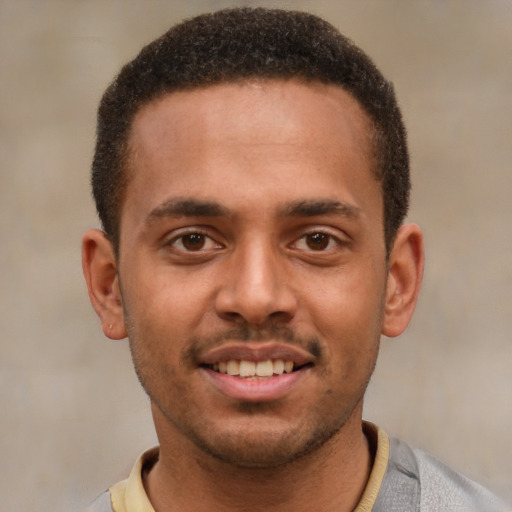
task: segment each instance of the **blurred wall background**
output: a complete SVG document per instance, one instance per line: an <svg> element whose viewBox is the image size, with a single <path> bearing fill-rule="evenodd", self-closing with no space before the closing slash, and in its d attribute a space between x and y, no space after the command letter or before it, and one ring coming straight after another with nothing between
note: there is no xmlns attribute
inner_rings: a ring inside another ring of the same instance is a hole
<svg viewBox="0 0 512 512"><path fill-rule="evenodd" d="M427 265L422 297L413 324L399 340L383 340L381 359L368 394L365 416L392 433L431 451L471 477L512 500L512 345L509 337L512 326L512 88L512 2L508 0L344 0L231 2L222 0L85 0L4 0L0 2L0 354L0 461L0 493L3 510L34 511L75 510L115 481L125 477L139 452L156 442L147 401L134 376L126 343L106 341L88 301L80 267L81 232L97 223L89 189L89 167L94 144L95 110L102 92L122 64L134 56L138 49L184 17L232 5L293 7L318 13L328 19L367 51L394 82L409 130L414 185L412 219L425 229Z"/></svg>

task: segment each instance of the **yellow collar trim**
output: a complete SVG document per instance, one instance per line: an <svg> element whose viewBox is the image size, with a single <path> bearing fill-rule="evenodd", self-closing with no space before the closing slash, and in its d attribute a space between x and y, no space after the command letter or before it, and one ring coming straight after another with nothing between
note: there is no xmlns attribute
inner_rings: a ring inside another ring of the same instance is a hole
<svg viewBox="0 0 512 512"><path fill-rule="evenodd" d="M145 491L142 479L142 473L144 466L158 457L159 447L154 447L141 455L137 460L128 478L114 485L110 489L111 501L112 507L114 512L155 512L149 500Z"/></svg>
<svg viewBox="0 0 512 512"><path fill-rule="evenodd" d="M376 442L376 449L374 461L367 484L359 502L354 512L371 512L376 500L381 487L385 472L388 464L390 447L389 439L386 433L373 424L368 422L363 422L363 429L370 443Z"/></svg>

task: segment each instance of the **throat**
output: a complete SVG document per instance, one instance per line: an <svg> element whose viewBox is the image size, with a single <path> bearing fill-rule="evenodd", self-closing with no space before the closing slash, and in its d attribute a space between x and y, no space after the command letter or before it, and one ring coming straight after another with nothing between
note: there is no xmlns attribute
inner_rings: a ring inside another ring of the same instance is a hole
<svg viewBox="0 0 512 512"><path fill-rule="evenodd" d="M167 457L165 449L158 460L151 461L144 466L143 477L144 487L155 511L208 512L214 510L220 512L293 512L308 512L314 509L320 509L325 511L348 512L355 509L364 490L370 473L372 462L369 445L365 436L361 435L357 443L348 442L341 447L336 438L316 451L288 464L274 468L241 468L210 457L200 456L192 457L180 454Z"/></svg>

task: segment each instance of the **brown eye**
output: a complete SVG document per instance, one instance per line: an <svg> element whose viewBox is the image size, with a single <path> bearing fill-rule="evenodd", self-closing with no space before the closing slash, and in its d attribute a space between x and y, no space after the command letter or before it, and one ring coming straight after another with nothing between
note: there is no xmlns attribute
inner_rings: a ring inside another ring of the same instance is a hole
<svg viewBox="0 0 512 512"><path fill-rule="evenodd" d="M182 241L183 247L189 251L197 251L202 249L205 245L206 239L205 235L198 233L193 233L182 236Z"/></svg>
<svg viewBox="0 0 512 512"><path fill-rule="evenodd" d="M211 237L199 231L191 231L176 235L175 237L165 244L171 250L173 254L191 257L209 255L211 256L214 251L222 250L224 246Z"/></svg>
<svg viewBox="0 0 512 512"><path fill-rule="evenodd" d="M314 250L324 250L328 247L330 240L330 236L324 233L315 233L306 235L306 243L309 249Z"/></svg>

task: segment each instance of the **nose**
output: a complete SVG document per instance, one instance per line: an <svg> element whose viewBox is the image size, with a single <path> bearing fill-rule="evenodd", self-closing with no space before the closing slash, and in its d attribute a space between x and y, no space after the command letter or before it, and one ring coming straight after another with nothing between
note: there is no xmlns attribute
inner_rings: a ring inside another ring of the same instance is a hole
<svg viewBox="0 0 512 512"><path fill-rule="evenodd" d="M235 250L230 260L229 274L224 277L223 283L216 297L215 303L216 311L219 316L232 322L242 323L255 327L261 326L269 320L288 322L294 317L297 307L297 297L293 290L289 272L287 272L284 257L270 247L260 244L253 243Z"/></svg>

